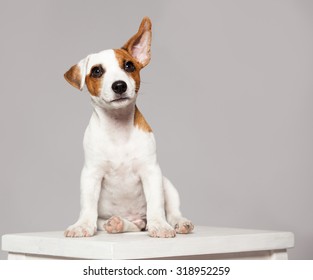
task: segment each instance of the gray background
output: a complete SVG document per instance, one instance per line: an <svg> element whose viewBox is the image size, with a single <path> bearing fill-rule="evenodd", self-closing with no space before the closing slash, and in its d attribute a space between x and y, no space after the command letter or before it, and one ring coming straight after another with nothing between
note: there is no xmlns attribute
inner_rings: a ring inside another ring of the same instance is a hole
<svg viewBox="0 0 313 280"><path fill-rule="evenodd" d="M152 127L157 140L159 160L164 173L173 181L180 192L183 213L199 225L254 228L293 231L296 237L296 248L289 251L291 259L313 259L312 187L313 179L313 128L312 124L313 84L313 1L305 1L138 1L8 1L0 0L0 62L1 95L0 122L1 129L0 162L0 234L19 232L63 230L77 219L79 211L79 179L83 161L82 139L92 111L87 93L81 93L66 83L62 75L68 68L90 53L121 46L137 29L143 16L149 15L153 22L153 43L151 64L142 72L142 87L138 103L141 110ZM5 258L6 254L1 252L0 257Z"/></svg>

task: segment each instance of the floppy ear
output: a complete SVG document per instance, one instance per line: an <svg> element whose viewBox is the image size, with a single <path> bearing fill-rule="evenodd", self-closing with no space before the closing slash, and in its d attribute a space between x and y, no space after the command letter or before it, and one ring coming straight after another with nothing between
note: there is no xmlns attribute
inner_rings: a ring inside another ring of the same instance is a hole
<svg viewBox="0 0 313 280"><path fill-rule="evenodd" d="M87 58L82 59L79 63L71 67L64 75L64 77L71 85L80 90L82 90L84 86L85 82L86 70L87 64L89 57L85 57Z"/></svg>
<svg viewBox="0 0 313 280"><path fill-rule="evenodd" d="M149 63L151 56L150 51L152 35L151 29L152 25L151 21L148 17L144 17L139 28L138 32L127 41L122 48L123 49L125 50L140 63L143 67L147 65Z"/></svg>

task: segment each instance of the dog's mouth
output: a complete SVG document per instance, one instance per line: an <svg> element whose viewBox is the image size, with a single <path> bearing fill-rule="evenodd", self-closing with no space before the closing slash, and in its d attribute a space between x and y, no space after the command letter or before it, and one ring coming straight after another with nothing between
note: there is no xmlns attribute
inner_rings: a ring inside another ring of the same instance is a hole
<svg viewBox="0 0 313 280"><path fill-rule="evenodd" d="M111 103L115 103L122 102L126 100L129 100L131 98L127 97L122 97L120 98L115 99L109 102Z"/></svg>

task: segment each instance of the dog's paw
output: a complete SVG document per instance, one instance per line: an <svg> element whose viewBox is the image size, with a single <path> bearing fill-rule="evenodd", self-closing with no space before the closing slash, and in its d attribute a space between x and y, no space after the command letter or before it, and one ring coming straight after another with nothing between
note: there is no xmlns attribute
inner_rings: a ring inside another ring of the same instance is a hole
<svg viewBox="0 0 313 280"><path fill-rule="evenodd" d="M183 234L187 234L193 231L194 227L194 226L191 221L184 219L182 219L182 220L178 222L175 226L175 229L176 233Z"/></svg>
<svg viewBox="0 0 313 280"><path fill-rule="evenodd" d="M160 238L172 238L176 236L176 232L175 231L170 225L165 222L150 222L152 223L148 223L148 230L149 234L151 237Z"/></svg>
<svg viewBox="0 0 313 280"><path fill-rule="evenodd" d="M139 228L137 229L144 230L146 227L146 221L145 221L141 219L138 219L131 222L133 223Z"/></svg>
<svg viewBox="0 0 313 280"><path fill-rule="evenodd" d="M123 232L124 223L122 219L120 217L116 216L112 216L106 223L104 226L105 230L109 233L119 233Z"/></svg>
<svg viewBox="0 0 313 280"><path fill-rule="evenodd" d="M96 232L97 230L95 226L88 225L87 223L82 223L84 224L75 224L69 227L68 228L64 233L65 237L89 237L93 236Z"/></svg>

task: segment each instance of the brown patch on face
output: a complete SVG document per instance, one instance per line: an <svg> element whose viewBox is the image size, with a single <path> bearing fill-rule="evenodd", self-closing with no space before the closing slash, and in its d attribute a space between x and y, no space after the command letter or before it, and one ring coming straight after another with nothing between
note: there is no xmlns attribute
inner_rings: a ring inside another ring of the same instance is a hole
<svg viewBox="0 0 313 280"><path fill-rule="evenodd" d="M77 64L73 66L64 74L64 77L66 80L68 82L73 86L76 88L81 90L81 80L82 78L80 69L78 65Z"/></svg>
<svg viewBox="0 0 313 280"><path fill-rule="evenodd" d="M134 125L136 126L140 129L146 132L152 132L152 130L148 123L147 123L145 119L137 107L136 105L135 110L134 121Z"/></svg>
<svg viewBox="0 0 313 280"><path fill-rule="evenodd" d="M90 73L86 75L85 82L89 92L90 92L91 95L95 96L99 96L101 92L103 81L103 74L102 76L98 78L91 75L91 70ZM93 69L94 65L91 69Z"/></svg>
<svg viewBox="0 0 313 280"><path fill-rule="evenodd" d="M140 71L142 67L128 52L122 49L115 49L114 52L120 67L124 70L125 64L125 62L130 61L134 64L135 68L136 69L132 72L127 72L125 71L128 75L132 77L135 82L135 89L136 93L138 93L140 86Z"/></svg>

